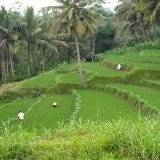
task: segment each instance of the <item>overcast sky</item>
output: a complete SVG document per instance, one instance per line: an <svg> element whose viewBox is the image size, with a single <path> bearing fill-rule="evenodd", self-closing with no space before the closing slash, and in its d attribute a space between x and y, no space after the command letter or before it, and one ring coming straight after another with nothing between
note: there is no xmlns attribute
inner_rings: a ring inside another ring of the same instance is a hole
<svg viewBox="0 0 160 160"><path fill-rule="evenodd" d="M40 10L41 7L43 7L55 5L55 1L53 0L0 0L0 5L2 5L6 6L7 9L12 8L18 8L18 5L21 11L27 6L32 6L34 7L36 11ZM104 6L104 7L109 8L110 8L112 11L117 4L118 4L118 0L106 0L107 2Z"/></svg>

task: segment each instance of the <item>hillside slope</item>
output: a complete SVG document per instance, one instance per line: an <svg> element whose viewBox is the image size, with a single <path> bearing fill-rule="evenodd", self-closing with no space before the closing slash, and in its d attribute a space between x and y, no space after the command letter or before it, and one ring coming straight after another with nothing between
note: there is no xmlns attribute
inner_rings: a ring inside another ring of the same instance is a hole
<svg viewBox="0 0 160 160"><path fill-rule="evenodd" d="M156 89L160 86L159 83L160 79L159 60L158 58L160 54L159 50L155 49L151 50L147 49L139 52L134 52L122 54L108 54L103 56L103 60L99 62L84 62L83 65L85 81L87 88L82 88L80 85L78 69L76 64L62 64L57 68L48 72L39 74L39 75L29 79L23 80L25 81L5 85L0 88L1 98L0 108L1 114L1 122L12 124L17 124L17 112L20 110L24 111L26 115L26 120L25 125L31 127L35 126L53 128L57 126L57 123L70 123L74 118L74 122L80 118L85 121L88 120L101 121L101 120L105 121L109 120L112 121L120 118L136 120L140 116L145 116L154 114L159 112L159 91ZM122 70L116 70L116 66L118 63L122 63ZM59 105L57 108L53 108L51 104L55 101L57 101ZM111 90L108 90L107 85L109 85ZM28 103L31 99L31 104Z"/></svg>
<svg viewBox="0 0 160 160"><path fill-rule="evenodd" d="M55 69L48 72L42 73L32 78L19 82L5 85L0 88L0 159L22 159L59 160L66 159L70 160L74 159L81 160L118 160L159 160L160 155L159 142L159 118L160 102L159 98L160 88L160 65L159 61L160 53L158 49L144 49L140 51L125 52L124 54L105 54L100 62L83 62L84 73L86 88L80 86L78 69L76 64L64 64ZM17 114L20 109L25 113L25 121L22 126L17 119ZM116 67L121 62L123 70L117 71ZM53 107L52 102L57 102L59 106Z"/></svg>

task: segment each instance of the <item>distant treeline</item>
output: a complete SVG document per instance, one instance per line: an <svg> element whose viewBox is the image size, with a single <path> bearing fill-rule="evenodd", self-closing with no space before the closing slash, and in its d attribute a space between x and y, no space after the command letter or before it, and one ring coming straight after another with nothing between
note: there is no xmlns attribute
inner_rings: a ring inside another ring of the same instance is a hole
<svg viewBox="0 0 160 160"><path fill-rule="evenodd" d="M158 6L160 2L156 1L151 3L144 1L123 1L115 8L115 12L111 12L111 11L102 7L101 8L102 0L96 0L72 1L68 0L64 1L57 0L60 6L56 7L50 7L42 8L36 15L33 7L27 7L23 14L17 11L13 11L12 9L8 10L2 5L0 9L0 79L1 83L9 81L17 81L36 75L40 72L54 68L59 64L65 61L69 63L76 62L76 61L80 62L80 58L86 60L89 56L93 61L93 55L125 45L130 46L142 42L158 39L160 34L159 26L160 22L160 11ZM78 53L80 57L78 58Z"/></svg>

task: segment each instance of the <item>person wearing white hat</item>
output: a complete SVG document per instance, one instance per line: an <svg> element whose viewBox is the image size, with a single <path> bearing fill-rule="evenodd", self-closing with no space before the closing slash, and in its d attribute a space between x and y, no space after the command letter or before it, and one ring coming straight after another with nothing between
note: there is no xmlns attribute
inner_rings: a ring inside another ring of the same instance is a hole
<svg viewBox="0 0 160 160"><path fill-rule="evenodd" d="M117 65L117 70L121 70L122 69L122 65L120 64Z"/></svg>
<svg viewBox="0 0 160 160"><path fill-rule="evenodd" d="M55 107L57 107L57 102L53 102L52 106Z"/></svg>
<svg viewBox="0 0 160 160"><path fill-rule="evenodd" d="M18 115L18 119L19 119L22 124L24 120L24 113L21 111L19 111Z"/></svg>

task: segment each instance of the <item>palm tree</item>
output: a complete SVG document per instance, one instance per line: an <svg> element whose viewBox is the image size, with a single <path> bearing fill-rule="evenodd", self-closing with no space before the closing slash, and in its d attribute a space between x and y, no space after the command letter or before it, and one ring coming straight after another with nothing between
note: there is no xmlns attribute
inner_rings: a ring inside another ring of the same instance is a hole
<svg viewBox="0 0 160 160"><path fill-rule="evenodd" d="M151 23L154 22L156 22L159 26L160 22L160 17L159 19L160 15L160 1L158 0L138 0L137 7L138 10L143 14L144 14L144 16L145 20L151 22Z"/></svg>
<svg viewBox="0 0 160 160"><path fill-rule="evenodd" d="M117 35L116 38L120 37L121 33L123 33L123 35L130 33L134 38L134 41L135 39L138 43L141 39L145 41L146 41L150 40L147 34L145 29L148 28L148 25L144 20L143 14L139 13L137 10L136 6L137 2L133 0L134 1L126 0L120 0L121 3L116 7L116 11L117 11L116 15L120 22L123 22L120 28L120 30ZM144 37L140 37L141 34ZM128 34L127 37L129 37Z"/></svg>
<svg viewBox="0 0 160 160"><path fill-rule="evenodd" d="M39 17L38 22L39 25L38 25L42 30L41 34L37 36L36 42L35 43L39 46L40 46L42 54L42 58L41 63L43 66L43 71L45 71L45 67L46 63L49 58L47 57L49 57L53 56L51 55L55 53L58 54L60 54L58 50L58 46L67 47L69 46L61 39L59 35L54 36L50 36L49 37L48 32L52 26L52 23L51 18L53 18L47 10L43 9L40 11L42 15ZM50 50L49 52L51 54L47 54L48 52L45 51Z"/></svg>
<svg viewBox="0 0 160 160"><path fill-rule="evenodd" d="M31 61L34 66L35 64L34 54L33 52L35 48L36 42L36 40L38 36L42 31L42 28L38 26L37 21L37 17L35 16L33 7L27 7L27 9L24 15L24 20L22 19L18 20L16 26L16 30L19 34L19 43L23 43L23 45L25 45L27 49L27 73L29 78L31 75L30 67L30 63Z"/></svg>
<svg viewBox="0 0 160 160"><path fill-rule="evenodd" d="M38 33L39 34L41 32L41 28L37 27L36 18L34 14L34 10L33 7L27 7L27 8L24 18L25 16L25 30L24 37L27 42L27 53L28 57L27 55L28 59L27 57L28 61L27 59L28 63L28 74L29 78L31 76L30 71L30 58L31 58L33 65L34 63L34 57L32 49L33 50L35 46L35 39Z"/></svg>
<svg viewBox="0 0 160 160"><path fill-rule="evenodd" d="M20 50L21 46L27 49L27 73L29 78L31 75L30 70L31 66L31 61L33 65L39 64L39 61L37 64L35 60L34 50L38 45L42 53L42 57L43 57L41 62L43 63L43 70L45 70L46 56L47 56L46 51L49 47L51 55L53 52L58 54L57 45L61 45L67 47L67 45L65 42L58 40L57 41L57 36L51 37L47 35L48 31L52 24L53 23L48 22L49 17L45 17L44 15L40 16L37 15L37 16L34 15L34 11L32 7L28 7L25 13L24 17L24 21L23 23L23 19L17 22L16 26L16 30L19 34L19 40L17 43L18 50ZM37 58L36 60L39 58L35 57Z"/></svg>
<svg viewBox="0 0 160 160"><path fill-rule="evenodd" d="M14 79L15 75L14 66L13 56L13 52L11 51L11 47L13 46L15 39L15 33L13 27L14 29L14 23L12 21L14 17L13 18L13 13L9 10L10 11L6 11L5 7L1 7L0 12L0 41L1 59L1 64L3 79L6 80L8 75L9 75L9 70L11 70L11 74Z"/></svg>
<svg viewBox="0 0 160 160"><path fill-rule="evenodd" d="M84 79L82 66L81 62L80 53L79 39L84 33L89 32L94 33L94 29L96 28L97 24L97 17L99 17L99 13L98 15L94 10L90 9L89 8L89 7L93 1L92 0L88 3L87 1L77 0L57 0L58 3L60 3L60 5L52 8L58 9L59 10L59 14L55 17L55 21L51 31L49 32L53 34L56 33L61 30L65 34L69 37L70 36L74 36L75 42L76 43L77 57L78 64L80 76L80 81L82 86L86 86L85 85Z"/></svg>

